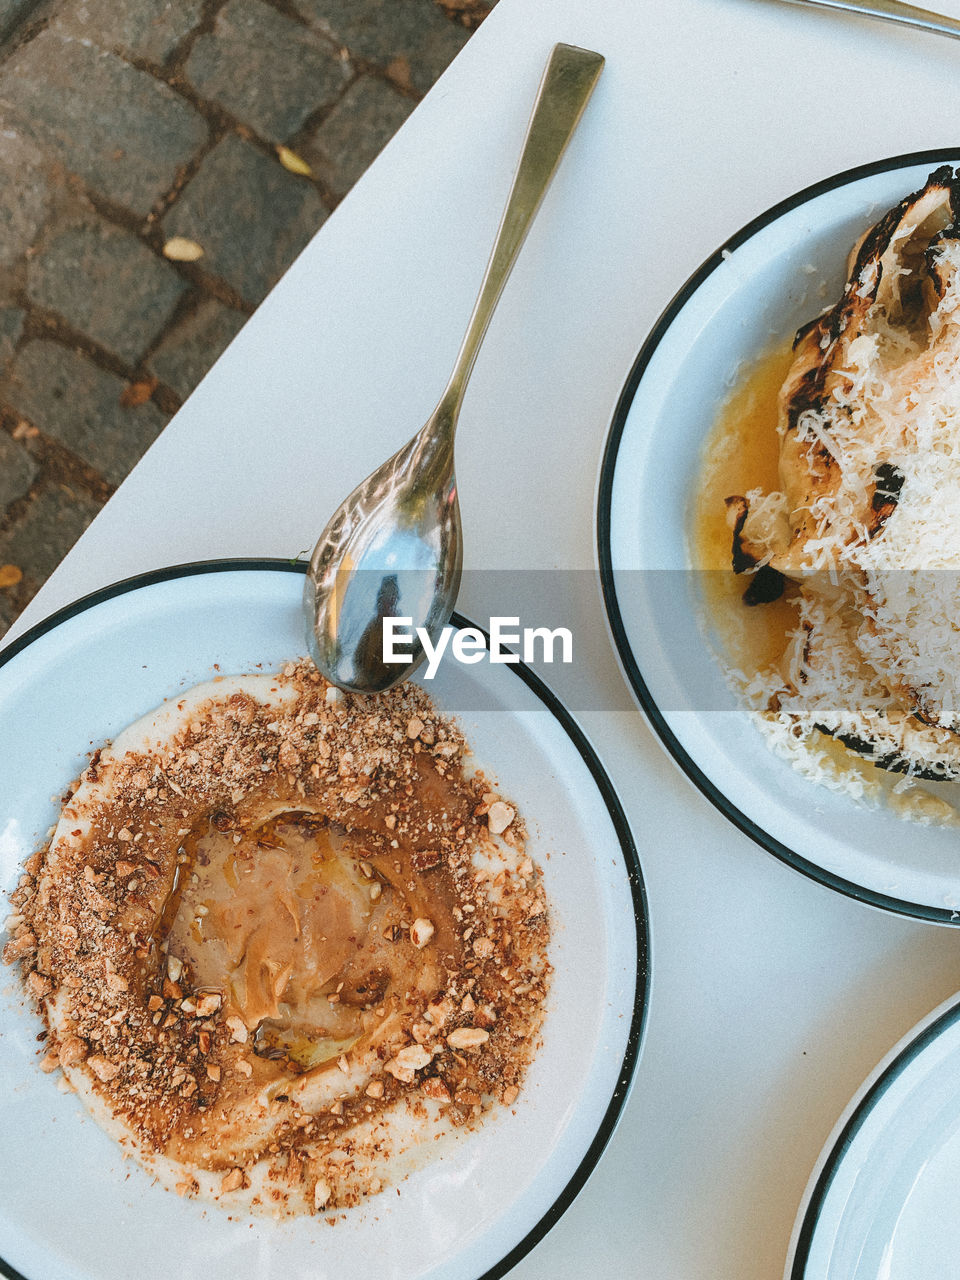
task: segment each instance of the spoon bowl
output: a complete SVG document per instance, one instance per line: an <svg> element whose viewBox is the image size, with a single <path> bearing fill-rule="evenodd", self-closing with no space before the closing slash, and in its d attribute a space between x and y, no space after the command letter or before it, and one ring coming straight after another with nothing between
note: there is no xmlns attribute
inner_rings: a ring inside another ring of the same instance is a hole
<svg viewBox="0 0 960 1280"><path fill-rule="evenodd" d="M383 651L384 618L410 618L410 629L424 628L434 642L451 617L459 588L462 563L462 532L453 461L453 431L438 435L429 432L432 421L351 493L325 528L313 552L304 584L304 603L311 654L319 670L336 686L352 691L381 692L415 670L425 655L419 639L403 646L411 655L406 663L387 663ZM430 448L437 455L431 468L424 458Z"/></svg>

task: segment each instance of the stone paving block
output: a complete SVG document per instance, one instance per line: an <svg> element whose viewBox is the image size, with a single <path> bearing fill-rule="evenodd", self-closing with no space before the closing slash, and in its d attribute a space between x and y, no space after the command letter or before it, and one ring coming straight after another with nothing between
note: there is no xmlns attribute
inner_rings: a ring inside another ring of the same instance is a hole
<svg viewBox="0 0 960 1280"><path fill-rule="evenodd" d="M4 432L0 432L0 519L7 507L27 492L37 473L37 466L30 454L24 447Z"/></svg>
<svg viewBox="0 0 960 1280"><path fill-rule="evenodd" d="M49 181L36 148L25 139L6 127L6 121L0 133L0 201L0 265L8 266L20 260L34 241L50 210L52 201Z"/></svg>
<svg viewBox="0 0 960 1280"><path fill-rule="evenodd" d="M47 435L57 440L102 474L110 483L119 484L165 425L166 418L152 402L128 409L119 403L126 384L119 378L93 364L88 358L50 340L35 340L27 343L17 354L2 392L5 401Z"/></svg>
<svg viewBox="0 0 960 1280"><path fill-rule="evenodd" d="M281 142L296 132L312 112L334 101L351 75L348 66L323 38L258 0L231 0L218 15L214 31L197 39L184 69L188 80L202 97L212 99L265 138Z"/></svg>
<svg viewBox="0 0 960 1280"><path fill-rule="evenodd" d="M18 615L19 611L13 604L5 591L0 590L0 636L2 636L9 628Z"/></svg>
<svg viewBox="0 0 960 1280"><path fill-rule="evenodd" d="M206 158L164 220L164 234L184 236L199 243L206 253L199 263L207 271L220 276L248 302L258 303L326 218L327 212L315 188L307 181L288 172L275 159L234 135L227 135Z"/></svg>
<svg viewBox="0 0 960 1280"><path fill-rule="evenodd" d="M146 72L88 44L47 29L0 68L0 118L18 123L20 130L105 197L143 216L171 186L179 168L192 158L208 136L207 124L186 101Z"/></svg>
<svg viewBox="0 0 960 1280"><path fill-rule="evenodd" d="M2 376L9 362L13 355L16 344L22 332L25 313L19 307L0 307L0 376Z"/></svg>
<svg viewBox="0 0 960 1280"><path fill-rule="evenodd" d="M27 18L33 10L38 7L39 0L0 0L0 41L13 31L16 26Z"/></svg>
<svg viewBox="0 0 960 1280"><path fill-rule="evenodd" d="M297 10L311 22L358 57L384 67L397 58L408 61L411 85L420 92L425 93L457 54L469 38L469 32L443 15L433 0L294 0Z"/></svg>
<svg viewBox="0 0 960 1280"><path fill-rule="evenodd" d="M20 522L0 537L0 563L11 563L22 569L25 576L37 582L44 581L57 566L101 508L91 497L56 486L39 494L30 506Z"/></svg>
<svg viewBox="0 0 960 1280"><path fill-rule="evenodd" d="M51 25L59 32L92 41L99 46L156 64L162 64L176 47L200 21L203 15L203 0L68 0L56 8Z"/></svg>
<svg viewBox="0 0 960 1280"><path fill-rule="evenodd" d="M149 363L150 370L182 398L186 399L217 358L245 323L245 316L211 299L205 299L194 313L184 319L165 337L151 357Z"/></svg>
<svg viewBox="0 0 960 1280"><path fill-rule="evenodd" d="M412 100L375 75L364 75L357 80L313 133L307 143L300 147L300 152L337 195L344 195L361 175L417 105Z"/></svg>
<svg viewBox="0 0 960 1280"><path fill-rule="evenodd" d="M57 312L75 329L93 339L132 365L168 320L187 285L172 266L154 253L133 234L91 215L83 221L63 226L47 237L43 250L29 263L27 289L31 300L43 307Z"/></svg>

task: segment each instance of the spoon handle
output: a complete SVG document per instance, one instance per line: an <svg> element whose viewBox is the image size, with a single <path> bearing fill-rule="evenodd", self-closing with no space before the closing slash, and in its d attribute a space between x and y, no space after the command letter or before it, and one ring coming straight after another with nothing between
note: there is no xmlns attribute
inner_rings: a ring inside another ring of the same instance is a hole
<svg viewBox="0 0 960 1280"><path fill-rule="evenodd" d="M553 49L541 81L511 189L479 293L452 375L433 417L453 427L481 343L511 269L605 63L598 53L559 43Z"/></svg>
<svg viewBox="0 0 960 1280"><path fill-rule="evenodd" d="M960 21L898 0L788 0L792 3L812 7L829 8L878 18L882 20L901 23L956 38L960 38Z"/></svg>

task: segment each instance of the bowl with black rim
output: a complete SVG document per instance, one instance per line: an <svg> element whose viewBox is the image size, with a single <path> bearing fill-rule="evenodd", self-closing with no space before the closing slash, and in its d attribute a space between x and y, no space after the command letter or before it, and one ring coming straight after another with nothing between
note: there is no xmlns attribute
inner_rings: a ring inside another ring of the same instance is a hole
<svg viewBox="0 0 960 1280"><path fill-rule="evenodd" d="M960 859L954 822L922 824L901 818L885 803L869 804L805 776L771 751L730 681L731 658L712 624L693 536L705 441L742 374L841 295L849 250L866 229L943 165L960 163L960 152L930 151L894 157L849 170L807 188L760 215L714 252L682 287L643 344L620 396L603 454L597 496L598 559L608 623L624 674L650 726L682 771L724 816L769 852L812 879L874 907L943 924L960 924ZM958 784L932 783L933 790L956 807L960 794Z"/></svg>
<svg viewBox="0 0 960 1280"><path fill-rule="evenodd" d="M147 1280L176 1274L186 1280L231 1280L235 1277L366 1277L374 1256L378 1276L464 1280L505 1275L566 1211L596 1165L622 1114L638 1060L649 994L649 935L646 899L637 851L615 791L588 740L555 696L522 665L444 663L429 690L440 712L457 718L479 765L517 803L529 829L528 851L542 867L551 916L551 979L541 1043L516 1102L387 1189L328 1225L322 1214L276 1221L180 1198L161 1188L87 1117L79 1100L39 1070L39 1020L10 973L0 993L0 1128L15 1159L0 1161L0 1274L38 1280ZM23 863L57 818L57 799L98 746L169 697L214 675L275 670L304 653L301 601L303 564L247 559L177 566L116 584L63 609L0 651L0 892L10 893Z"/></svg>

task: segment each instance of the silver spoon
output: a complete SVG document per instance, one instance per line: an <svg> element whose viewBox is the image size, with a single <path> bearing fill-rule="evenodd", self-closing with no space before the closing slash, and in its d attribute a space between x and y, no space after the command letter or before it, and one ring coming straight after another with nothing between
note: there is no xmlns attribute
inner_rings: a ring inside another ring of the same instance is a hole
<svg viewBox="0 0 960 1280"><path fill-rule="evenodd" d="M896 0L788 0L792 3L809 7L819 7L845 11L911 26L960 39L960 21Z"/></svg>
<svg viewBox="0 0 960 1280"><path fill-rule="evenodd" d="M397 665L385 662L382 644L385 618L410 618L414 627L423 627L434 645L451 616L461 579L462 535L454 465L454 434L465 389L494 309L528 231L603 67L602 55L559 43L552 51L539 88L514 180L477 300L453 372L437 406L421 430L349 495L326 525L312 553L303 591L309 651L322 675L343 690L368 693L382 691L410 675L424 658L419 640L407 647L410 657Z"/></svg>

